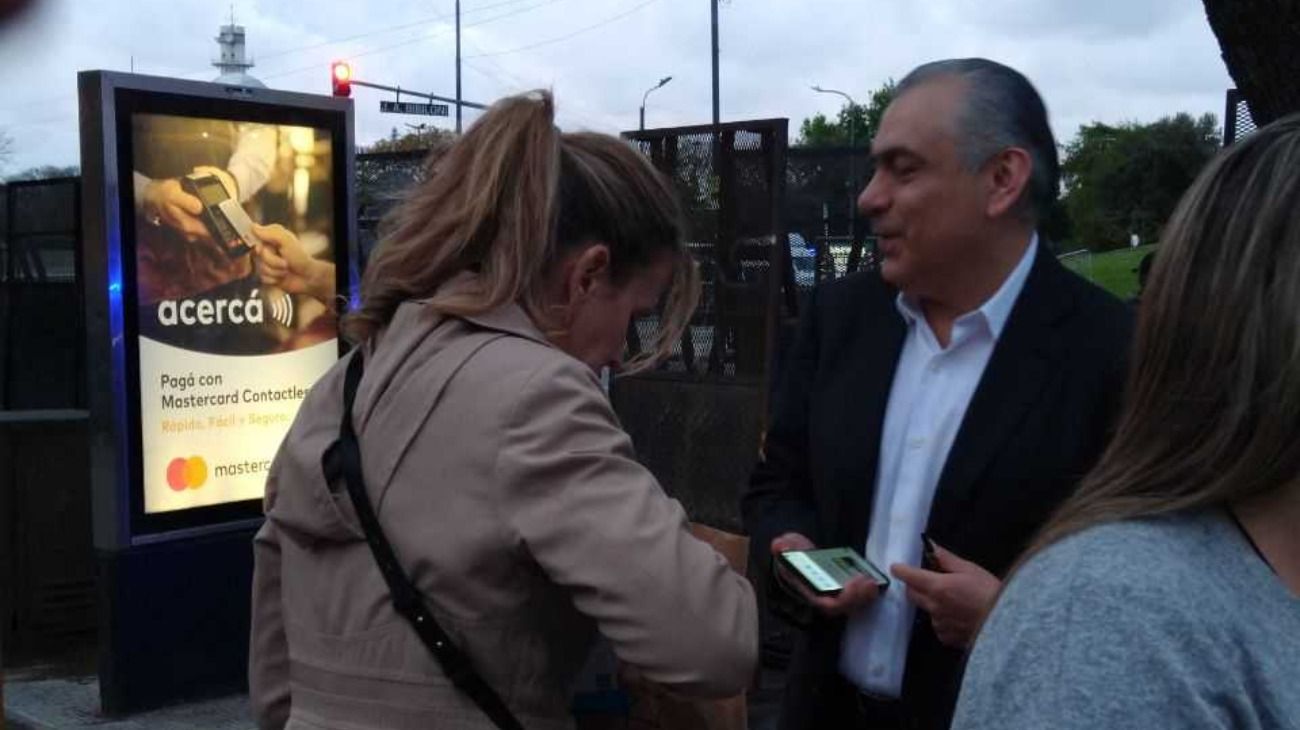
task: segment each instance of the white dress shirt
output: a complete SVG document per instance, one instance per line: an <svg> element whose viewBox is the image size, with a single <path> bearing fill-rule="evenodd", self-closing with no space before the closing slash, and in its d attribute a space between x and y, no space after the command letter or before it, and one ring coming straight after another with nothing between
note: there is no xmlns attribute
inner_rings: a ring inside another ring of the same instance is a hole
<svg viewBox="0 0 1300 730"><path fill-rule="evenodd" d="M1039 244L1035 234L1021 259L996 293L977 309L954 320L949 345L942 348L917 303L900 294L896 303L907 327L886 410L881 439L875 493L864 553L871 562L887 572L895 562L919 566L922 552L921 532L925 529L937 484L969 403L1032 266ZM853 685L870 694L893 698L900 697L915 608L906 598L906 587L894 579L889 587L875 603L849 618L841 648L840 671Z"/></svg>

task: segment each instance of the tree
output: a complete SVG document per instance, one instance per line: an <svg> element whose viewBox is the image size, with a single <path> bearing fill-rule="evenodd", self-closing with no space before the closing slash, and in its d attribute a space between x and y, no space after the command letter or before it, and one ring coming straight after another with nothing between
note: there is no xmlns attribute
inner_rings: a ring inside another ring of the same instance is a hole
<svg viewBox="0 0 1300 730"><path fill-rule="evenodd" d="M13 146L12 139L2 130L0 130L0 170L3 170L12 156L13 150Z"/></svg>
<svg viewBox="0 0 1300 730"><path fill-rule="evenodd" d="M65 166L43 165L29 168L9 176L5 179L9 182L50 179L54 178L75 177L80 175L80 168L76 166Z"/></svg>
<svg viewBox="0 0 1300 730"><path fill-rule="evenodd" d="M1300 54L1295 53L1295 39L1300 36L1300 4L1290 0L1203 0L1210 26L1218 40L1227 69L1249 105L1254 121L1261 126L1289 113L1300 110L1300 84L1295 83L1300 76Z"/></svg>
<svg viewBox="0 0 1300 730"><path fill-rule="evenodd" d="M380 154L380 157L358 158L355 172L357 201L361 216L362 229L373 228L375 223L391 206L402 192L423 180L428 172L424 165L425 155L430 151L451 143L457 137L454 133L425 124L409 125L410 131L403 135L393 128L389 137L359 150L362 154ZM383 156L382 153L410 153L391 157Z"/></svg>
<svg viewBox="0 0 1300 730"><path fill-rule="evenodd" d="M895 96L896 84L891 78L872 93L869 101L866 105L845 103L840 110L835 121L829 120L824 114L818 113L802 122L796 146L805 147L830 147L850 145L850 121L852 121L852 135L854 146L867 147L875 135L884 112Z"/></svg>
<svg viewBox="0 0 1300 730"><path fill-rule="evenodd" d="M397 128L393 128L388 139L381 140L360 151L366 153L404 152L427 151L437 148L454 141L456 135L452 132L436 128L426 124L408 125L412 131L399 135Z"/></svg>
<svg viewBox="0 0 1300 730"><path fill-rule="evenodd" d="M1213 157L1220 145L1217 120L1211 113L1195 119L1189 114L1181 113L1150 124L1130 123L1114 126L1098 123L1082 126L1077 137L1066 146L1062 174L1066 191L1064 201L1075 244L1095 251L1127 245L1130 234L1136 233L1144 240L1154 240L1184 192L1204 165Z"/></svg>

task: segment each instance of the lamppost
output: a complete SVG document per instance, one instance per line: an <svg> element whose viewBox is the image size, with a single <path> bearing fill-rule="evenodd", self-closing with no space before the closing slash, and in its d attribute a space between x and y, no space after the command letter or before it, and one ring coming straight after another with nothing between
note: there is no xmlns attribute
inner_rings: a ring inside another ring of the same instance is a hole
<svg viewBox="0 0 1300 730"><path fill-rule="evenodd" d="M720 92L719 69L719 45L718 12L718 0L711 0L711 38L712 46L711 50L712 62L712 106L713 124L715 128L720 124Z"/></svg>
<svg viewBox="0 0 1300 730"><path fill-rule="evenodd" d="M856 244L855 227L856 215L854 209L854 200L856 196L856 174L855 123L857 104L853 98L843 91L823 88L814 84L811 88L814 92L839 95L850 103L848 118L849 134L849 179L850 200L849 211L849 229L851 245Z"/></svg>
<svg viewBox="0 0 1300 730"><path fill-rule="evenodd" d="M673 76L665 76L656 85L647 90L643 96L643 101L640 110L640 130L645 130L645 111L646 101L650 93L662 87L672 80Z"/></svg>

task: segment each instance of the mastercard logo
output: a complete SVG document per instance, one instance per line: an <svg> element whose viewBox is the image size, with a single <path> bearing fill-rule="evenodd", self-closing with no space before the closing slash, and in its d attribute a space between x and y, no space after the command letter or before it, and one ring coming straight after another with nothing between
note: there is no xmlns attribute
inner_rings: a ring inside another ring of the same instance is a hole
<svg viewBox="0 0 1300 730"><path fill-rule="evenodd" d="M197 489L205 484L208 474L208 468L204 458L197 456L192 456L188 458L175 458L169 464L167 470L167 482L171 489L178 492L188 489Z"/></svg>

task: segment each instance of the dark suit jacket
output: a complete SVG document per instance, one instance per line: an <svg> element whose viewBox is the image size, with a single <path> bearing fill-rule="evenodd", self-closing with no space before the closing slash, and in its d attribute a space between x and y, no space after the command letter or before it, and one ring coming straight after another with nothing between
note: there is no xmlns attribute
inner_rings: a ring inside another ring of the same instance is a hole
<svg viewBox="0 0 1300 730"><path fill-rule="evenodd" d="M969 405L937 486L926 531L938 544L1002 576L1032 536L1095 461L1106 442L1122 392L1133 315L1121 302L1063 268L1043 244ZM884 416L906 329L894 303L898 293L872 272L828 283L810 297L775 397L763 459L755 468L743 505L745 525L757 550L765 550L773 538L788 531L803 533L820 546L864 548L872 506ZM843 621L814 620L797 646L788 681L782 727L817 727L833 721L816 713L836 705L826 693L846 691L837 669ZM905 670L903 700L910 712L924 718L924 727L948 727L960 684L962 653L940 645L925 613L918 610Z"/></svg>

